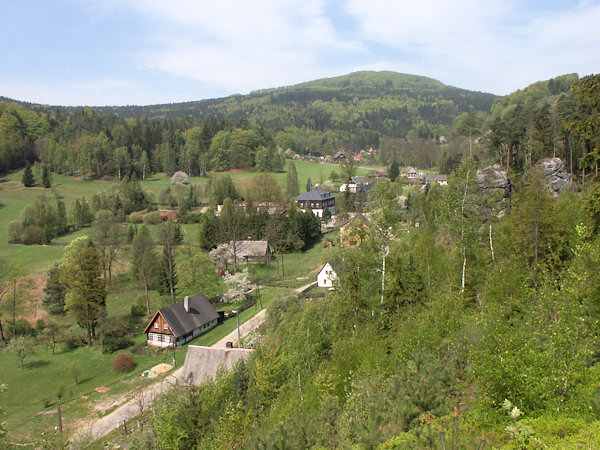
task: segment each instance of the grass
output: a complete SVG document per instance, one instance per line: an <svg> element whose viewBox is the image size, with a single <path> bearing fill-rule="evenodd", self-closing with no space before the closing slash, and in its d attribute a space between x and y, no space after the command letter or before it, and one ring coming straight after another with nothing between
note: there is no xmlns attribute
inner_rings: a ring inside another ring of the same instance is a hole
<svg viewBox="0 0 600 450"><path fill-rule="evenodd" d="M0 350L0 381L8 386L8 390L0 394L2 408L6 414L1 417L10 433L10 440L17 442L32 442L38 439L41 432L53 429L56 423L56 415L36 415L44 409L44 400L55 404L57 390L65 384L66 392L62 409L65 426L73 428L80 419L100 414L93 405L103 404L106 409L118 397L134 388L151 381L135 377L142 371L162 362L171 362L172 354L164 351L133 355L138 365L132 373L123 375L114 373L109 362L119 353L129 353L128 349L114 354L104 354L96 347L64 351L58 350L54 356L47 347L37 345L34 354L26 358L24 370L19 369L17 358ZM21 172L15 172L0 179L0 264L17 261L25 273L32 275L44 272L62 257L65 246L75 237L89 233L90 228L85 228L55 239L52 245L16 245L7 243L7 232L9 224L20 217L22 210L43 194L50 200L55 194L63 198L68 208L73 199L83 196L89 198L97 191L111 188L117 182L103 181L89 181L53 174L54 189L22 188L20 184ZM325 261L323 237L304 253L284 255L285 275L281 280L276 280L276 262L271 262L270 273L271 285L261 289L263 308L273 299L283 297L292 289L304 284L316 276L315 269ZM115 282L106 300L109 316L127 316L136 298L142 291L141 287L124 272L115 277ZM320 177L319 170L327 179L332 169L339 170L339 166L295 161L301 189L310 175L315 184ZM205 335L200 336L189 344L210 346L235 329L237 319L231 318ZM155 175L142 183L143 189L156 193L171 183L165 175ZM249 264L253 280L264 284L266 280L266 264ZM259 174L255 172L231 173L235 182L242 186ZM151 306L152 312L168 303L170 299L151 291ZM182 225L185 242L195 242L197 225ZM81 366L81 378L77 384L71 376L69 368L76 360ZM68 316L60 316L55 319L66 328L81 332ZM251 318L258 310L258 304L240 313L241 324ZM186 346L177 349L176 359L178 366L184 362ZM286 172L274 175L284 188L286 180ZM207 178L190 178L192 183L201 185L207 183ZM111 392L103 394L96 392L95 387L108 386ZM140 331L135 343L143 343L146 337ZM210 174L211 178L225 174Z"/></svg>
<svg viewBox="0 0 600 450"><path fill-rule="evenodd" d="M23 171L17 171L0 178L0 263L15 262L20 264L25 273L33 274L45 271L62 258L65 245L78 236L89 233L89 228L69 233L54 240L51 245L29 245L7 244L8 225L19 218L24 208L44 194L50 202L56 194L64 199L68 211L72 201L83 196L89 199L95 193L101 190L108 190L117 186L118 181L86 180L53 174L53 189L31 188L23 188L20 183ZM313 184L318 183L320 179L327 180L332 170L341 172L341 166L334 164L321 164L304 161L294 161L298 174L300 189L303 190L308 178L311 177ZM172 185L169 178L163 174L155 174L140 183L143 189L157 195L161 189ZM212 178L230 175L241 191L260 173L252 171L237 172L208 174ZM184 225L186 243L196 240L196 225ZM190 184L202 186L208 183L208 177L189 177ZM278 181L283 191L285 191L287 172L273 174ZM358 167L357 174L362 175L369 173L374 169Z"/></svg>

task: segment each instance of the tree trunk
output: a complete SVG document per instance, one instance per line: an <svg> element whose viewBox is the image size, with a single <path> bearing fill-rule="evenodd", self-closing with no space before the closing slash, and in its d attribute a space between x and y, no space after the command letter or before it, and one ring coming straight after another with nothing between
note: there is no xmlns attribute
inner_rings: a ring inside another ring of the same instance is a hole
<svg viewBox="0 0 600 450"><path fill-rule="evenodd" d="M284 259L283 253L281 255L282 274L282 276L285 277Z"/></svg>
<svg viewBox="0 0 600 450"><path fill-rule="evenodd" d="M6 342L6 340L3 331L2 322L0 317L0 346L3 346Z"/></svg>
<svg viewBox="0 0 600 450"><path fill-rule="evenodd" d="M462 275L461 294L461 298L464 297L464 294L466 282L466 270L467 262L466 249L466 245L463 245L463 258Z"/></svg>
<svg viewBox="0 0 600 450"><path fill-rule="evenodd" d="M268 254L266 259L267 271L267 283L268 285L270 281L269 278L269 271L270 259L270 254Z"/></svg>
<svg viewBox="0 0 600 450"><path fill-rule="evenodd" d="M237 244L235 238L232 242L233 257L234 265L234 274L238 273L237 272Z"/></svg>
<svg viewBox="0 0 600 450"><path fill-rule="evenodd" d="M150 314L150 308L149 301L148 286L147 277L145 276L143 277L144 281L144 286L146 302L147 310L147 315L149 318Z"/></svg>
<svg viewBox="0 0 600 450"><path fill-rule="evenodd" d="M495 261L495 257L493 245L492 232L492 225L490 222L489 231L489 241L491 253L492 261L496 262Z"/></svg>
<svg viewBox="0 0 600 450"><path fill-rule="evenodd" d="M539 223L537 219L535 223L534 234L534 262L537 263L538 259L538 239L539 227Z"/></svg>
<svg viewBox="0 0 600 450"><path fill-rule="evenodd" d="M86 325L87 337L87 345L88 347L92 347L92 337L91 324L89 320L88 320Z"/></svg>

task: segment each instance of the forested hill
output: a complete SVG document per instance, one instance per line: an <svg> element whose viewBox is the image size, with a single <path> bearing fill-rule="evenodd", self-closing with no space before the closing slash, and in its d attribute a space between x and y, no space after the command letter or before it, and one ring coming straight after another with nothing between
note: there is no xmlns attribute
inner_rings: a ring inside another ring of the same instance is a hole
<svg viewBox="0 0 600 450"><path fill-rule="evenodd" d="M197 118L221 117L232 120L248 119L270 129L279 130L291 127L306 128L315 131L337 131L340 137L361 130L372 137L364 140L372 142L375 135L384 135L392 137L403 137L418 124L427 123L433 128L451 125L455 117L463 112L472 110L488 112L496 97L491 94L470 91L448 86L429 78L391 72L358 72L348 75L307 82L292 86L256 91L246 95L233 95L225 98L159 105L96 108L101 112L118 114L123 117L155 117L170 118L191 116Z"/></svg>

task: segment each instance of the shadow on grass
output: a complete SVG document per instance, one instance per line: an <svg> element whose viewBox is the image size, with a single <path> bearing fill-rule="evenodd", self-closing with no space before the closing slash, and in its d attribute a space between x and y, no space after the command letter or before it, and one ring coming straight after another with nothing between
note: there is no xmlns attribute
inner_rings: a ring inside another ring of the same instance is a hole
<svg viewBox="0 0 600 450"><path fill-rule="evenodd" d="M47 360L36 360L38 361L34 361L27 363L24 364L24 367L30 369L48 366L51 363Z"/></svg>
<svg viewBox="0 0 600 450"><path fill-rule="evenodd" d="M88 382L92 380L93 378L91 375L90 377L82 378L83 379L78 379L78 383L77 381L76 385L80 385Z"/></svg>

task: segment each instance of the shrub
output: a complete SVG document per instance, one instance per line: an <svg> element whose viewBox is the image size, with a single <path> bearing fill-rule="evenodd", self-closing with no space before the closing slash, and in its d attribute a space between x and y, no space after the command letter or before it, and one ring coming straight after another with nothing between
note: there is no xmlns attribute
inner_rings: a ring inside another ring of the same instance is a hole
<svg viewBox="0 0 600 450"><path fill-rule="evenodd" d="M17 321L16 319L14 326L16 335L19 336L33 336L35 335L35 331L27 320L23 319L18 319Z"/></svg>
<svg viewBox="0 0 600 450"><path fill-rule="evenodd" d="M122 373L131 371L136 367L136 363L132 357L125 354L120 354L111 361L111 365L113 369L116 373Z"/></svg>
<svg viewBox="0 0 600 450"><path fill-rule="evenodd" d="M163 219L159 211L154 211L148 213L144 215L142 220L144 224L151 224L156 225L162 222Z"/></svg>
<svg viewBox="0 0 600 450"><path fill-rule="evenodd" d="M144 213L140 212L134 212L129 215L129 222L139 224L143 222L143 219Z"/></svg>
<svg viewBox="0 0 600 450"><path fill-rule="evenodd" d="M85 347L87 343L86 338L84 335L80 334L78 335L70 335L65 338L64 344L66 349L69 350L73 350L80 347Z"/></svg>
<svg viewBox="0 0 600 450"><path fill-rule="evenodd" d="M135 304L131 305L130 315L133 317L140 317L145 315L146 313L146 308L142 305L138 304Z"/></svg>
<svg viewBox="0 0 600 450"><path fill-rule="evenodd" d="M121 337L109 337L104 339L103 344L103 353L112 353L118 350L130 347L135 344L132 338L128 336L123 336Z"/></svg>
<svg viewBox="0 0 600 450"><path fill-rule="evenodd" d="M44 244L46 240L45 232L44 232L43 228L37 225L28 225L23 231L22 240L25 245L35 245Z"/></svg>

